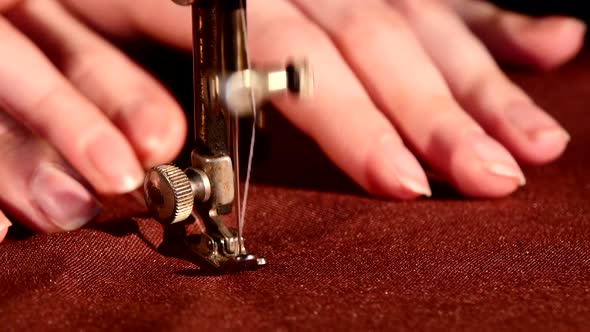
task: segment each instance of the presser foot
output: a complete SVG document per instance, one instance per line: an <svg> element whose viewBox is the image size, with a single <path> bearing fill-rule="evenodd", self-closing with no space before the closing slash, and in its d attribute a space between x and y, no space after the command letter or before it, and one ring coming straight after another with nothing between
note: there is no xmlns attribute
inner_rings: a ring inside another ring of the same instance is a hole
<svg viewBox="0 0 590 332"><path fill-rule="evenodd" d="M266 260L262 257L246 252L243 247L235 252L228 252L228 248L238 246L238 236L236 230L230 229L235 237L229 238L223 236L217 233L205 233L189 236L185 239L185 243L189 250L189 254L193 262L203 268L212 271L222 274L231 274L251 270L255 270L266 265Z"/></svg>
<svg viewBox="0 0 590 332"><path fill-rule="evenodd" d="M243 240L235 229L226 226L219 215L219 210L229 214L234 193L231 178L231 161L228 157L210 158L193 153L193 167L189 168L184 171L173 165L162 165L152 168L146 176L144 187L147 206L153 216L165 225L182 224L193 212L201 218L205 227L205 233L191 235L177 234L176 238L167 240L184 242L186 254L186 259L205 269L221 274L228 273L235 273L246 270L253 270L266 265L266 259L247 252Z"/></svg>

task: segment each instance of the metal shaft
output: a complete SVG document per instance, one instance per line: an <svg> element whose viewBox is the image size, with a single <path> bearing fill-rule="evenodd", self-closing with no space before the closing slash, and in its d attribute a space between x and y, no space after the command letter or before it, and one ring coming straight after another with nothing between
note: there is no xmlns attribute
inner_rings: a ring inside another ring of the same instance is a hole
<svg viewBox="0 0 590 332"><path fill-rule="evenodd" d="M245 11L245 1L235 0L198 0L193 3L194 72L195 120L196 148L200 154L214 157L231 154L230 148L232 144L227 135L235 130L234 125L218 94L218 89L215 85L219 78L241 70L247 69L244 40L235 36L241 36Z"/></svg>

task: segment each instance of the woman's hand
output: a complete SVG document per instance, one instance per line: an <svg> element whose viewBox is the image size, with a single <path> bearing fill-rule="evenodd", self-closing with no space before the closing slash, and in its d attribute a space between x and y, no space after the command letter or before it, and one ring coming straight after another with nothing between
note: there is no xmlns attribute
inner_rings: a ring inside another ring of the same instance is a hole
<svg viewBox="0 0 590 332"><path fill-rule="evenodd" d="M491 54L503 61L550 70L572 58L581 47L586 27L576 19L562 18L534 19L503 11L487 3L473 0L436 1L418 0L248 0L251 56L256 63L284 62L290 56L308 56L315 70L316 95L308 101L275 100L278 109L303 131L315 139L331 159L367 191L387 198L408 199L430 195L430 188L418 158L445 177L467 196L496 197L508 195L526 182L517 162L540 164L556 159L564 150L570 136L500 71ZM187 51L191 49L190 10L165 0L122 1L118 0L0 0L0 53L0 106L5 113L0 117L0 187L0 208L35 230L44 232L77 229L95 216L99 206L88 187L102 193L126 193L140 186L144 168L171 160L180 150L187 127L178 105L163 87L92 29L130 39L142 34ZM0 214L0 238L9 222Z"/></svg>
<svg viewBox="0 0 590 332"><path fill-rule="evenodd" d="M121 194L135 190L143 182L144 168L170 161L181 149L186 133L186 121L178 104L158 82L66 9L61 3L52 0L0 1L0 8L5 13L0 18L0 176L0 209L32 229L41 232L67 231L80 227L96 216L100 209L99 203L92 193ZM108 13L95 13L103 18L113 17L118 7L111 7ZM0 224L8 226L8 219L2 214ZM128 15L133 14L133 8L128 8ZM171 9L177 6L166 2Z"/></svg>

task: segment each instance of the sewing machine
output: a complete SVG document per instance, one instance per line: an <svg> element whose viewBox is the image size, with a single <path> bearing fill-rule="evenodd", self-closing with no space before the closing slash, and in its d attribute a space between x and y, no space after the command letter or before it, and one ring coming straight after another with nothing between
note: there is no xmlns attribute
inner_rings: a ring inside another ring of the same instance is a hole
<svg viewBox="0 0 590 332"><path fill-rule="evenodd" d="M259 69L251 68L247 50L246 7L245 0L173 0L177 5L192 6L194 77L195 147L191 155L191 167L184 171L173 165L162 165L152 168L146 175L144 186L146 203L153 217L164 224L182 223L192 216L199 217L206 228L203 233L185 237L184 246L192 261L203 267L219 271L238 271L255 268L267 264L263 258L248 252L245 247L241 229L243 220L236 222L238 229L228 227L223 219L233 212L238 220L241 214L238 148L238 120L243 117L252 117L255 124L261 105L277 94L289 93L298 96L306 96L311 93L313 80L310 69L305 61L292 62L281 68Z"/></svg>

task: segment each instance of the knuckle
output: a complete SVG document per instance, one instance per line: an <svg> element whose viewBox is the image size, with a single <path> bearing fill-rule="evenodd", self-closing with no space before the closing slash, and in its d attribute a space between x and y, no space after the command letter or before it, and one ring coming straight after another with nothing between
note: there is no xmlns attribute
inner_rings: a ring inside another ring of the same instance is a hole
<svg viewBox="0 0 590 332"><path fill-rule="evenodd" d="M454 98L446 95L436 95L427 98L418 106L423 114L423 120L430 123L433 128L452 127L459 125L458 120L464 112L463 111ZM434 112L431 110L437 110Z"/></svg>
<svg viewBox="0 0 590 332"><path fill-rule="evenodd" d="M408 31L409 28L406 21L403 17L393 10L383 11L376 8L360 7L362 8L348 9L342 10L337 16L337 33L351 40L361 41L364 40L373 40L381 43L387 40L391 39L391 32L395 31L399 32Z"/></svg>
<svg viewBox="0 0 590 332"><path fill-rule="evenodd" d="M504 86L512 86L507 81L502 79L495 70L481 69L471 75L471 77L464 77L465 80L456 93L459 99L460 98L470 102L474 102L491 91L497 91L499 92L505 90ZM501 96L501 93L497 94Z"/></svg>
<svg viewBox="0 0 590 332"><path fill-rule="evenodd" d="M133 117L144 113L154 107L154 105L159 105L154 100L155 91L151 94L147 92L151 89L146 87L141 93L134 94L129 98L111 102L112 106L108 112L111 121L119 127L131 126L135 120ZM124 128L129 130L131 128Z"/></svg>
<svg viewBox="0 0 590 332"><path fill-rule="evenodd" d="M43 92L39 94L37 98L34 98L30 106L25 108L25 109L35 113L34 116L28 116L28 124L35 133L43 137L49 137L53 134L59 134L52 131L53 127L56 123L55 118L57 112L62 106L64 102L71 99L73 94L72 89L62 82L57 82Z"/></svg>
<svg viewBox="0 0 590 332"><path fill-rule="evenodd" d="M27 116L27 127L35 134L45 139L52 144L56 144L60 149L67 149L72 146L82 146L91 138L104 129L106 122L99 116L95 116L92 108L85 108L87 105L70 85L59 81L39 95L30 106L25 109L35 113ZM72 105L82 106L82 109L73 109ZM73 137L76 138L75 142L67 139Z"/></svg>
<svg viewBox="0 0 590 332"><path fill-rule="evenodd" d="M275 17L267 18L254 23L254 21L250 23L251 35L253 36L252 41L257 45L265 45L265 43L275 43L282 40L291 40L298 36L306 36L309 45L317 45L316 42L318 42L321 37L321 32L304 19L293 15L283 15ZM264 49L264 47L259 48Z"/></svg>
<svg viewBox="0 0 590 332"><path fill-rule="evenodd" d="M18 143L25 139L28 135L27 130L19 123L9 115L0 107L0 149L10 148L15 145L21 145Z"/></svg>
<svg viewBox="0 0 590 332"><path fill-rule="evenodd" d="M77 86L84 86L88 80L90 80L96 73L104 68L104 64L109 63L109 58L104 51L94 47L80 47L79 49L63 57L68 59L68 61L64 63L62 70L72 83Z"/></svg>
<svg viewBox="0 0 590 332"><path fill-rule="evenodd" d="M411 105L405 108L408 113L414 114L413 119L413 127L420 126L421 130L425 133L424 142L446 141L449 139L455 140L463 136L464 132L474 129L479 127L466 113L453 97L444 94L442 95L434 95L417 100Z"/></svg>
<svg viewBox="0 0 590 332"><path fill-rule="evenodd" d="M440 10L446 6L447 1L435 0L389 0L399 12L401 14L405 16L411 16L420 15L426 12L435 11Z"/></svg>
<svg viewBox="0 0 590 332"><path fill-rule="evenodd" d="M84 94L95 100L104 114L110 118L116 117L127 110L150 105L159 102L170 102L170 97L165 93L165 89L154 79L126 57L103 47L88 46L83 48L72 55L63 71L73 85ZM120 73L120 79L117 85L120 89L116 90L108 85L109 78L107 73Z"/></svg>

